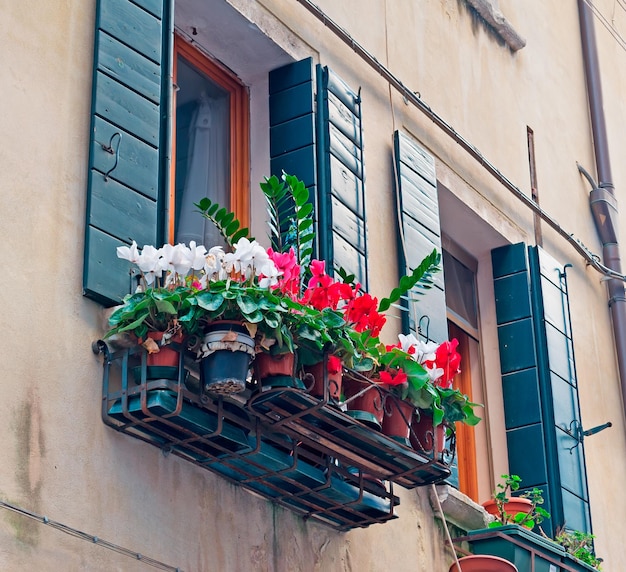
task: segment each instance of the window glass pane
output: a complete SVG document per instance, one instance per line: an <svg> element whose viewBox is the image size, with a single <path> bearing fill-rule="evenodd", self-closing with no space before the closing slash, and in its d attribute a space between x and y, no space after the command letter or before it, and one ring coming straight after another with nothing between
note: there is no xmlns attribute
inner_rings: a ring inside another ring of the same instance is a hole
<svg viewBox="0 0 626 572"><path fill-rule="evenodd" d="M230 128L229 93L179 56L177 66L176 127L175 242L188 243L193 240L208 247L224 242L213 224L199 215L193 205L206 196L228 209L230 205Z"/></svg>
<svg viewBox="0 0 626 572"><path fill-rule="evenodd" d="M474 272L471 270L448 252L443 250L444 279L446 296L446 302L449 309L473 328L478 329L478 322Z"/></svg>

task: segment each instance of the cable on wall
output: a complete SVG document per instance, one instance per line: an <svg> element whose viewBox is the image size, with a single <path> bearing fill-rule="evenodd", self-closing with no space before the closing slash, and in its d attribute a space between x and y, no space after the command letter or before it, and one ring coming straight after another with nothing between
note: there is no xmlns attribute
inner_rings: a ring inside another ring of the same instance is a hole
<svg viewBox="0 0 626 572"><path fill-rule="evenodd" d="M113 551L143 563L154 568L171 572L183 572L181 568L168 565L162 562L126 548L120 546L106 540L71 527L38 514L5 501L0 501L0 507L11 511L53 528L69 535Z"/></svg>

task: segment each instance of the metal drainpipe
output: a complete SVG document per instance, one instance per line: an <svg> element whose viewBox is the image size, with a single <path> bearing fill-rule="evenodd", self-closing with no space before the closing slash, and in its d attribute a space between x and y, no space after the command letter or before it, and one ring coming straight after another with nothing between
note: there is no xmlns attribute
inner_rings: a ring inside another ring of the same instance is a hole
<svg viewBox="0 0 626 572"><path fill-rule="evenodd" d="M603 261L607 267L620 273L622 272L618 239L618 218L617 201L614 195L605 119L603 109L603 102L596 39L593 23L593 15L585 0L578 0L579 17L582 45L596 164L599 183L590 193L590 203L596 228L603 245ZM609 300L609 305L613 326L623 403L626 407L626 298L623 281L610 277L607 281Z"/></svg>

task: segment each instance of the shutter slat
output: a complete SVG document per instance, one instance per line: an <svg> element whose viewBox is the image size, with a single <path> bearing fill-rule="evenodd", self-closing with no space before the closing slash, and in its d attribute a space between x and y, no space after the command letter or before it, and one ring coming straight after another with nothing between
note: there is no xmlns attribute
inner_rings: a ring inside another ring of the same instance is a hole
<svg viewBox="0 0 626 572"><path fill-rule="evenodd" d="M100 40L97 67L103 72L122 84L135 90L158 105L161 90L159 66L113 38L102 33Z"/></svg>
<svg viewBox="0 0 626 572"><path fill-rule="evenodd" d="M108 146L113 135L118 132L122 134L122 141L113 140L114 146L119 145L119 153L118 164L111 173L110 177L156 201L157 197L159 178L159 151L127 133L97 117L95 117L92 146L92 168L100 173L101 177L115 166L115 155L106 151L102 146Z"/></svg>
<svg viewBox="0 0 626 572"><path fill-rule="evenodd" d="M99 25L100 30L126 44L136 51L160 65L161 59L161 43L162 26L160 15L156 17L129 0L100 0ZM163 6L163 0L158 0L159 5ZM157 4L156 0L152 3Z"/></svg>
<svg viewBox="0 0 626 572"><path fill-rule="evenodd" d="M155 201L151 200L111 179L106 183L101 175L96 174L91 182L91 206L89 220L90 225L128 243L134 240L141 246L156 243L157 214ZM120 217L118 213L125 213L126 217Z"/></svg>
<svg viewBox="0 0 626 572"><path fill-rule="evenodd" d="M358 130L358 118L335 96L329 92L329 121L346 137L355 145L358 147L360 140L360 133Z"/></svg>
<svg viewBox="0 0 626 572"><path fill-rule="evenodd" d="M96 99L95 112L98 116L117 126L122 127L128 132L137 137L156 147L160 136L159 121L159 107L152 102L98 71L95 80L95 88L100 96Z"/></svg>
<svg viewBox="0 0 626 572"><path fill-rule="evenodd" d="M336 157L330 156L330 163L332 187L331 191L332 195L354 212L360 212L364 211L363 198L361 191L362 181Z"/></svg>

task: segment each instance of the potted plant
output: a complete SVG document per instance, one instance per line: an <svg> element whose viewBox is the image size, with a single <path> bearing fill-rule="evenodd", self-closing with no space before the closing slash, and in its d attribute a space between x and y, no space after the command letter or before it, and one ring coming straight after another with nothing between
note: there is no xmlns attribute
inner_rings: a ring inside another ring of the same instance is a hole
<svg viewBox="0 0 626 572"><path fill-rule="evenodd" d="M595 535L574 530L568 530L563 527L557 530L554 540L554 542L558 544L564 548L568 555L596 570L602 570L601 566L602 560L595 555L593 542Z"/></svg>
<svg viewBox="0 0 626 572"><path fill-rule="evenodd" d="M516 497L511 494L519 489L521 481L519 476L505 474L501 476L502 482L498 483L493 493L493 498L482 504L486 511L495 517L494 521L490 523L489 527L494 528L511 524L516 524L531 529L540 524L545 518L549 518L550 514L541 506L544 502L541 489L535 488Z"/></svg>

